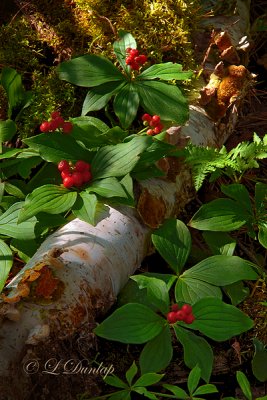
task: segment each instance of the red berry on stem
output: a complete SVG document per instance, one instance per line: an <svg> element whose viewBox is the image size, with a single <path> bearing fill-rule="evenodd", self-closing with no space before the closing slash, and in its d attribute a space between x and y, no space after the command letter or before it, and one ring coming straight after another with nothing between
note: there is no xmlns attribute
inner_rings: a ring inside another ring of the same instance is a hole
<svg viewBox="0 0 267 400"><path fill-rule="evenodd" d="M172 311L167 314L167 319L169 323L175 323L177 321L176 314L176 313Z"/></svg>
<svg viewBox="0 0 267 400"><path fill-rule="evenodd" d="M135 57L139 55L139 51L136 49L131 49L129 53L131 55L129 56Z"/></svg>
<svg viewBox="0 0 267 400"><path fill-rule="evenodd" d="M63 180L68 177L72 176L72 172L71 174L70 170L64 170L61 172L61 176Z"/></svg>
<svg viewBox="0 0 267 400"><path fill-rule="evenodd" d="M88 170L90 170L90 164L82 160L78 160L75 165L75 171L78 172L82 172Z"/></svg>
<svg viewBox="0 0 267 400"><path fill-rule="evenodd" d="M182 310L180 310L175 313L176 315L176 319L179 321L183 321L186 315Z"/></svg>
<svg viewBox="0 0 267 400"><path fill-rule="evenodd" d="M147 56L142 54L139 56L139 63L142 65L147 62Z"/></svg>
<svg viewBox="0 0 267 400"><path fill-rule="evenodd" d="M129 56L128 56L125 61L127 65L130 65L131 67L132 63L134 63L134 61L133 57Z"/></svg>
<svg viewBox="0 0 267 400"><path fill-rule="evenodd" d="M126 49L126 53L129 53L132 49L133 48L129 47Z"/></svg>
<svg viewBox="0 0 267 400"><path fill-rule="evenodd" d="M140 118L144 121L150 122L152 117L147 113L146 113Z"/></svg>
<svg viewBox="0 0 267 400"><path fill-rule="evenodd" d="M154 131L152 129L148 129L147 132L148 135L153 136L154 135Z"/></svg>
<svg viewBox="0 0 267 400"><path fill-rule="evenodd" d="M71 132L73 128L73 124L70 122L65 122L62 124L62 128L63 132L67 134Z"/></svg>
<svg viewBox="0 0 267 400"><path fill-rule="evenodd" d="M192 312L192 306L188 304L184 304L181 308L182 311L187 315L191 314Z"/></svg>
<svg viewBox="0 0 267 400"><path fill-rule="evenodd" d="M55 111L51 113L51 118L54 119L61 116L60 112L59 111Z"/></svg>
<svg viewBox="0 0 267 400"><path fill-rule="evenodd" d="M70 169L70 167L68 161L64 160L61 160L58 164L58 169L60 172L65 171L69 171Z"/></svg>
<svg viewBox="0 0 267 400"><path fill-rule="evenodd" d="M140 67L141 66L137 65L139 64L134 61L131 65L131 69L136 70L138 71Z"/></svg>
<svg viewBox="0 0 267 400"><path fill-rule="evenodd" d="M186 315L184 319L184 322L188 324L192 324L194 322L195 318L193 314L188 314L190 315Z"/></svg>
<svg viewBox="0 0 267 400"><path fill-rule="evenodd" d="M152 122L153 120L154 126L155 126L160 123L160 116L156 115L153 115L151 119Z"/></svg>
<svg viewBox="0 0 267 400"><path fill-rule="evenodd" d="M73 182L74 186L78 187L82 186L83 182L84 182L83 178L83 174L80 172L73 172L72 177L73 178Z"/></svg>
<svg viewBox="0 0 267 400"><path fill-rule="evenodd" d="M175 312L176 312L180 309L179 308L178 304L174 304L171 306L171 310Z"/></svg>
<svg viewBox="0 0 267 400"><path fill-rule="evenodd" d="M88 171L83 171L82 174L83 182L85 183L89 182L92 178L92 176L91 172L87 170Z"/></svg>
<svg viewBox="0 0 267 400"><path fill-rule="evenodd" d="M54 121L53 122L56 126L57 124L57 128L62 126L64 122L64 119L60 116L59 116L55 118L50 122Z"/></svg>
<svg viewBox="0 0 267 400"><path fill-rule="evenodd" d="M67 188L72 188L70 187L74 186L74 181L72 176L69 176L64 179L63 180L63 185Z"/></svg>
<svg viewBox="0 0 267 400"><path fill-rule="evenodd" d="M47 132L51 131L50 130L50 123L47 121L43 122L40 126L40 131L44 133Z"/></svg>
<svg viewBox="0 0 267 400"><path fill-rule="evenodd" d="M157 125L154 129L154 134L159 134L162 130L161 126Z"/></svg>
<svg viewBox="0 0 267 400"><path fill-rule="evenodd" d="M50 126L50 131L54 132L57 128L58 130L59 125L57 121L54 119L49 122Z"/></svg>

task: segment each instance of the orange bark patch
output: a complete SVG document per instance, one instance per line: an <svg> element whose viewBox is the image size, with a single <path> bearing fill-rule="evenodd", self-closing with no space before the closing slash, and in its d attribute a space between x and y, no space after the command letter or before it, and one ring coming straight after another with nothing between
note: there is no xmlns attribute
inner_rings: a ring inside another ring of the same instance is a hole
<svg viewBox="0 0 267 400"><path fill-rule="evenodd" d="M144 189L142 192L138 201L137 209L145 224L152 228L156 228L164 221L166 213L166 205L162 197L157 198L149 193L147 189Z"/></svg>
<svg viewBox="0 0 267 400"><path fill-rule="evenodd" d="M59 281L59 279L55 278L53 275L51 270L46 266L42 268L40 277L38 278L36 287L35 288L35 292L36 296L46 298L51 298L52 295L57 288Z"/></svg>

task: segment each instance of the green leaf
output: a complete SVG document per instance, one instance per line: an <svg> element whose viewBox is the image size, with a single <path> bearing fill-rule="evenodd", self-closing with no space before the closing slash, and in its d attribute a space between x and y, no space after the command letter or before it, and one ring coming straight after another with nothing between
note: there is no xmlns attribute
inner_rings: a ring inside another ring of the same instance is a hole
<svg viewBox="0 0 267 400"><path fill-rule="evenodd" d="M152 241L156 249L160 254L167 262L176 273L179 274L183 268L190 253L191 249L191 236L189 231L185 224L181 221L174 219L170 219L165 221L163 225L152 234Z"/></svg>
<svg viewBox="0 0 267 400"><path fill-rule="evenodd" d="M168 366L171 361L173 355L173 351L171 339L171 334L170 329L167 324L160 333L154 338L147 343L144 347L140 355L140 359L139 360L142 374L149 372L158 372L164 369Z"/></svg>
<svg viewBox="0 0 267 400"><path fill-rule="evenodd" d="M134 167L138 161L140 155L148 146L151 142L149 137L137 137L126 143L117 144L116 146L105 146L100 149L94 157L92 161L92 174L95 180L102 178L123 176L131 172Z"/></svg>
<svg viewBox="0 0 267 400"><path fill-rule="evenodd" d="M194 266L186 270L181 276L182 279L190 278L200 280L208 283L213 285L220 286L228 285L241 280L254 280L258 279L258 274L255 270L257 266L248 261L241 258L237 256L215 255L207 258L203 260Z"/></svg>
<svg viewBox="0 0 267 400"><path fill-rule="evenodd" d="M255 202L257 217L260 218L262 214L266 216L266 212L267 192L267 184L265 184L261 182L257 182L255 186Z"/></svg>
<svg viewBox="0 0 267 400"><path fill-rule="evenodd" d="M10 248L17 253L18 253L19 256L26 264L30 259L35 253L41 244L34 240L13 239L10 244Z"/></svg>
<svg viewBox="0 0 267 400"><path fill-rule="evenodd" d="M23 207L20 212L18 221L19 223L23 222L27 220L33 216L41 212L46 212L50 214L58 214L64 212L68 210L72 207L75 202L78 193L70 191L62 186L48 184L37 188L31 193L27 196Z"/></svg>
<svg viewBox="0 0 267 400"><path fill-rule="evenodd" d="M79 117L71 118L71 122L73 123L72 137L76 127L80 128L85 131L83 132L88 132L91 134L92 130L94 130L95 134L99 134L107 132L110 129L109 126L100 119L94 117L88 116L81 116Z"/></svg>
<svg viewBox="0 0 267 400"><path fill-rule="evenodd" d="M136 42L133 36L129 33L123 30L119 30L118 34L119 36L119 40L115 41L113 45L113 49L116 56L120 64L125 71L127 68L125 61L126 55L126 50L127 48L136 49Z"/></svg>
<svg viewBox="0 0 267 400"><path fill-rule="evenodd" d="M108 397L109 400L131 400L131 396L129 392L128 393L129 388L126 392L126 390L116 392Z"/></svg>
<svg viewBox="0 0 267 400"><path fill-rule="evenodd" d="M48 133L42 134L23 140L30 148L38 151L40 155L45 161L52 162L56 163L62 160L67 160L76 161L81 159L86 161L90 155L90 153L78 144L74 138L70 135L64 135L58 132L54 132L50 134Z"/></svg>
<svg viewBox="0 0 267 400"><path fill-rule="evenodd" d="M177 86L157 81L136 81L136 86L137 86L140 99L140 104L149 114L154 115L160 115L161 119L168 121L172 121L181 125L187 121L189 117L189 109L187 101Z"/></svg>
<svg viewBox="0 0 267 400"><path fill-rule="evenodd" d="M260 382L264 382L267 381L267 371L266 367L267 363L267 350L261 341L256 338L253 338L253 342L255 351L252 361L252 370L254 375Z"/></svg>
<svg viewBox="0 0 267 400"><path fill-rule="evenodd" d="M120 197L124 198L127 197L122 185L120 183L115 177L108 177L110 178L106 178L99 180L93 181L91 185L85 190L88 192L93 192L103 197L109 198L112 197Z"/></svg>
<svg viewBox="0 0 267 400"><path fill-rule="evenodd" d="M3 145L2 154L0 154L0 160L4 159L11 158L24 151L26 150L24 149L17 149L11 148L11 149L4 146Z"/></svg>
<svg viewBox="0 0 267 400"><path fill-rule="evenodd" d="M180 387L168 384L163 384L162 386L166 389L170 391L179 399L185 400L189 397L187 393L181 388Z"/></svg>
<svg viewBox="0 0 267 400"><path fill-rule="evenodd" d="M133 180L129 173L121 179L120 183L124 189L126 193L128 199L130 199L134 200L134 195Z"/></svg>
<svg viewBox="0 0 267 400"><path fill-rule="evenodd" d="M182 276L178 278L175 288L175 298L177 302L181 301L186 303L193 304L202 298L211 297L222 298L221 290L217 287L206 282L202 281L198 279L193 279L189 277L182 277Z"/></svg>
<svg viewBox="0 0 267 400"><path fill-rule="evenodd" d="M18 239L26 240L30 240L35 238L36 236L35 232L35 228L37 221L36 217L33 217L26 221L27 222L18 223L18 217L21 210L25 202L18 202L10 206L7 211L0 216L0 234L6 235L6 236Z"/></svg>
<svg viewBox="0 0 267 400"><path fill-rule="evenodd" d="M144 386L149 386L157 383L163 378L164 374L159 374L151 372L143 374L142 375L134 384L133 387Z"/></svg>
<svg viewBox="0 0 267 400"><path fill-rule="evenodd" d="M260 223L259 226L258 239L260 243L263 247L267 249L267 223Z"/></svg>
<svg viewBox="0 0 267 400"><path fill-rule="evenodd" d="M152 400L156 400L159 398L157 397L156 396L156 395L149 391L144 387L136 387L132 390L135 392Z"/></svg>
<svg viewBox="0 0 267 400"><path fill-rule="evenodd" d="M231 300L231 303L235 306L242 302L249 294L249 288L245 287L243 282L241 281L239 281L234 283L223 287L223 290Z"/></svg>
<svg viewBox="0 0 267 400"><path fill-rule="evenodd" d="M115 96L113 105L114 107L114 111L116 115L119 119L121 125L125 130L131 125L133 121L136 116L139 104L139 97L137 89L133 83L129 83L122 88Z"/></svg>
<svg viewBox="0 0 267 400"><path fill-rule="evenodd" d="M126 389L128 388L127 384L121 380L121 379L116 376L106 376L104 380L105 382L106 383L114 387Z"/></svg>
<svg viewBox="0 0 267 400"><path fill-rule="evenodd" d="M152 304L154 306L163 313L167 313L169 309L169 295L167 285L164 281L153 277L149 277L142 274L138 275L135 275L130 278L135 281L136 281L140 289L147 288L147 295L148 299Z"/></svg>
<svg viewBox="0 0 267 400"><path fill-rule="evenodd" d="M231 256L234 253L236 245L236 240L231 237L231 236L224 232L216 232L206 231L202 234L206 242L213 253L214 255L219 254Z"/></svg>
<svg viewBox="0 0 267 400"><path fill-rule="evenodd" d="M73 206L72 207L72 212L75 216L75 217L80 219L92 225L96 224L95 223L95 219L97 207L97 197L93 194L91 194L86 192L83 192L79 193L75 202Z"/></svg>
<svg viewBox="0 0 267 400"><path fill-rule="evenodd" d="M208 383L211 375L213 360L213 352L211 347L205 339L194 334L178 325L174 325L175 335L176 333L177 338L181 343L183 347L184 351L184 361L187 366L192 369L197 365L201 368L201 377Z"/></svg>
<svg viewBox="0 0 267 400"><path fill-rule="evenodd" d="M169 62L165 63L159 64L155 64L151 66L138 75L137 80L155 79L157 78L168 81L171 80L186 80L191 78L194 72L190 71L182 71L182 65L170 62Z"/></svg>
<svg viewBox="0 0 267 400"><path fill-rule="evenodd" d="M8 182L5 182L5 191L9 194L23 200L25 197L25 195L20 188Z"/></svg>
<svg viewBox="0 0 267 400"><path fill-rule="evenodd" d="M195 317L195 322L187 327L191 329L196 329L213 340L220 341L225 341L250 329L253 327L253 321L245 314L235 307L225 303L217 298L211 298L207 297L200 300L193 305L193 313Z"/></svg>
<svg viewBox="0 0 267 400"><path fill-rule="evenodd" d="M75 58L69 61L62 62L57 69L61 80L66 80L66 81L79 86L90 87L96 86L112 81L121 81L125 80L124 75L114 66L112 62L105 58L105 57L92 54L88 54L83 56Z"/></svg>
<svg viewBox="0 0 267 400"><path fill-rule="evenodd" d="M247 221L247 215L244 214L243 210L236 201L229 199L222 198L214 200L209 203L203 205L194 215L188 225L194 228L202 230L216 231L220 231L225 232L235 230L239 228L244 225Z"/></svg>
<svg viewBox="0 0 267 400"><path fill-rule="evenodd" d="M1 121L0 122L0 142L3 142L11 140L15 134L17 128L15 123L13 120L7 119L9 120Z"/></svg>
<svg viewBox="0 0 267 400"><path fill-rule="evenodd" d="M118 91L122 89L126 82L116 81L111 81L95 87L89 90L87 94L83 103L82 110L82 114L83 116L92 111L97 111L104 108L113 95L115 95Z"/></svg>
<svg viewBox="0 0 267 400"><path fill-rule="evenodd" d="M253 217L253 212L251 203L249 193L245 186L241 184L232 184L228 185L221 185L221 191L228 196L237 201L239 207L243 209L244 214L248 213L247 218L249 218L249 216Z"/></svg>
<svg viewBox="0 0 267 400"><path fill-rule="evenodd" d="M9 247L4 241L0 240L0 293L1 293L4 286L8 277L10 270L13 264L13 256L12 252Z"/></svg>
<svg viewBox="0 0 267 400"><path fill-rule="evenodd" d="M98 327L94 329L94 333L99 336L111 340L127 343L138 344L147 342L159 334L166 323L166 321L155 313L149 308L143 305L136 303L129 303L116 310L113 314L103 321Z"/></svg>
<svg viewBox="0 0 267 400"><path fill-rule="evenodd" d="M207 384L199 387L197 389L193 394L194 396L213 393L219 392L218 391L215 385L211 384Z"/></svg>
<svg viewBox="0 0 267 400"><path fill-rule="evenodd" d="M251 391L250 386L250 384L245 374L241 371L237 371L236 376L238 382L243 393L248 400L253 400Z"/></svg>
<svg viewBox="0 0 267 400"><path fill-rule="evenodd" d="M136 365L135 361L134 361L130 368L126 371L126 378L129 385L130 386L132 385L132 381L136 374L137 374L138 370L137 366Z"/></svg>
<svg viewBox="0 0 267 400"><path fill-rule="evenodd" d="M199 383L201 376L201 370L197 364L190 372L188 377L187 386L190 394L192 395Z"/></svg>

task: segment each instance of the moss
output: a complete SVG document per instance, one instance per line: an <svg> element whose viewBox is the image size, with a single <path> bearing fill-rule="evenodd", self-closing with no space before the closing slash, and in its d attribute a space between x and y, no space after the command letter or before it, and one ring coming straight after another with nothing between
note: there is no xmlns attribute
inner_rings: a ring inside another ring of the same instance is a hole
<svg viewBox="0 0 267 400"><path fill-rule="evenodd" d="M48 119L52 111L60 110L64 118L68 119L71 115L75 115L79 114L79 110L76 109L75 102L74 87L70 84L60 81L54 67L52 68L48 74L44 76L39 72L34 72L32 76L33 80L32 90L33 92L33 100L31 104L24 112L18 123L20 135L22 139L26 137L31 136L37 131L41 122Z"/></svg>

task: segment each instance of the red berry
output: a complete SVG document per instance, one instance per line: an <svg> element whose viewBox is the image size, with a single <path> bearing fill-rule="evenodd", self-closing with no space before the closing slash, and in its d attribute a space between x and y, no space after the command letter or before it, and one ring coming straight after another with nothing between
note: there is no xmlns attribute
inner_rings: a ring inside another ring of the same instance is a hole
<svg viewBox="0 0 267 400"><path fill-rule="evenodd" d="M139 55L139 51L136 49L131 49L129 52L130 56L135 57Z"/></svg>
<svg viewBox="0 0 267 400"><path fill-rule="evenodd" d="M64 160L61 160L58 164L58 169L60 172L65 171L69 171L70 169L70 167L68 161Z"/></svg>
<svg viewBox="0 0 267 400"><path fill-rule="evenodd" d="M51 118L54 119L58 117L61 117L61 115L59 111L55 111L51 113Z"/></svg>
<svg viewBox="0 0 267 400"><path fill-rule="evenodd" d="M154 126L155 126L159 124L160 122L160 116L156 115L153 115L151 119L152 122L153 120Z"/></svg>
<svg viewBox="0 0 267 400"><path fill-rule="evenodd" d="M127 65L130 65L131 67L132 63L134 63L134 58L130 56L128 56L125 61Z"/></svg>
<svg viewBox="0 0 267 400"><path fill-rule="evenodd" d="M40 131L44 133L45 132L49 132L50 130L50 123L47 121L43 122L40 126Z"/></svg>
<svg viewBox="0 0 267 400"><path fill-rule="evenodd" d="M70 187L74 186L74 181L72 176L69 176L63 179L63 185L67 188L72 188Z"/></svg>
<svg viewBox="0 0 267 400"><path fill-rule="evenodd" d="M72 174L73 182L74 186L78 187L82 186L83 182L84 182L83 175L81 172L75 172Z"/></svg>
<svg viewBox="0 0 267 400"><path fill-rule="evenodd" d="M171 306L171 310L175 312L176 312L180 309L179 308L178 304L174 304Z"/></svg>
<svg viewBox="0 0 267 400"><path fill-rule="evenodd" d="M172 311L167 314L167 319L169 323L175 323L177 321L176 314L176 313Z"/></svg>
<svg viewBox="0 0 267 400"><path fill-rule="evenodd" d="M153 136L154 135L154 131L152 129L148 129L147 132L148 135Z"/></svg>
<svg viewBox="0 0 267 400"><path fill-rule="evenodd" d="M141 117L142 121L145 121L150 122L152 117L147 113L146 113Z"/></svg>
<svg viewBox="0 0 267 400"><path fill-rule="evenodd" d="M182 310L180 310L175 313L176 315L176 319L179 321L183 321L186 315Z"/></svg>
<svg viewBox="0 0 267 400"><path fill-rule="evenodd" d="M130 65L132 70L134 70L138 71L140 67L134 60L133 63Z"/></svg>
<svg viewBox="0 0 267 400"><path fill-rule="evenodd" d="M64 121L64 119L60 116L56 117L50 122L53 122L56 126L57 124L57 128L61 127L63 125Z"/></svg>
<svg viewBox="0 0 267 400"><path fill-rule="evenodd" d="M193 314L188 314L190 315L186 315L184 319L184 322L187 324L192 324L194 322L195 318Z"/></svg>
<svg viewBox="0 0 267 400"><path fill-rule="evenodd" d="M90 170L90 164L82 160L78 160L75 165L75 169L73 169L77 172L83 172L87 170Z"/></svg>
<svg viewBox="0 0 267 400"><path fill-rule="evenodd" d="M191 314L192 312L192 306L188 304L184 304L181 308L182 311L187 315Z"/></svg>
<svg viewBox="0 0 267 400"><path fill-rule="evenodd" d="M158 125L154 128L153 132L154 130L154 134L158 134L162 131L162 127L159 125Z"/></svg>
<svg viewBox="0 0 267 400"><path fill-rule="evenodd" d="M87 170L88 171L83 171L82 174L83 182L85 183L89 182L92 178L92 176L91 172Z"/></svg>
<svg viewBox="0 0 267 400"><path fill-rule="evenodd" d="M129 47L126 49L126 53L129 53L132 49L133 48Z"/></svg>
<svg viewBox="0 0 267 400"><path fill-rule="evenodd" d="M72 176L72 172L71 174L70 170L64 170L61 172L61 176L63 180L67 177Z"/></svg>
<svg viewBox="0 0 267 400"><path fill-rule="evenodd" d="M67 134L71 132L73 128L73 124L70 122L65 122L62 124L62 128L63 132Z"/></svg>
<svg viewBox="0 0 267 400"><path fill-rule="evenodd" d="M50 126L50 131L54 132L59 126L57 121L56 120L52 120L49 122Z"/></svg>
<svg viewBox="0 0 267 400"><path fill-rule="evenodd" d="M139 56L139 60L138 63L140 63L142 65L147 62L147 56L142 54Z"/></svg>

